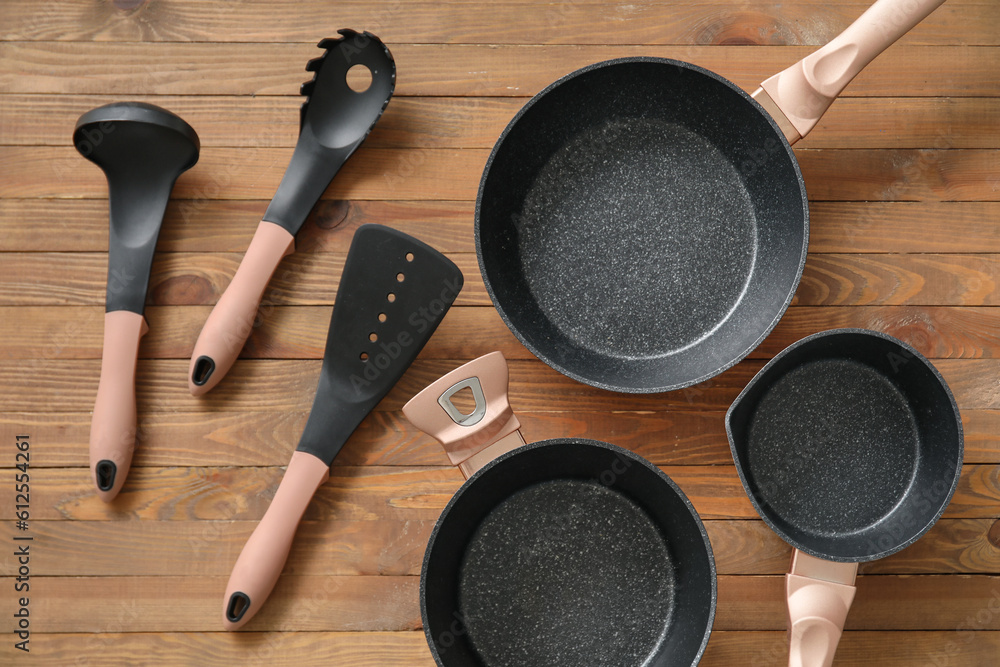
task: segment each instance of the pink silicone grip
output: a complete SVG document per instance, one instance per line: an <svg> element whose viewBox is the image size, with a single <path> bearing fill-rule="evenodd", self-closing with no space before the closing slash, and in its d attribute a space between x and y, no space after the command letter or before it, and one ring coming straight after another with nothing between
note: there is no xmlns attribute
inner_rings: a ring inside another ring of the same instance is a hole
<svg viewBox="0 0 1000 667"><path fill-rule="evenodd" d="M809 133L833 101L856 75L876 57L942 4L945 0L878 0L850 26L825 46L783 71L766 80L761 86L802 137Z"/></svg>
<svg viewBox="0 0 1000 667"><path fill-rule="evenodd" d="M149 330L144 317L131 311L113 311L105 314L104 337L100 380L94 407L90 435L90 470L99 497L106 502L113 500L119 492L129 471L135 445L136 420L135 378L140 338Z"/></svg>
<svg viewBox="0 0 1000 667"><path fill-rule="evenodd" d="M831 667L847 616L855 595L854 582L858 564L826 561L795 550L790 573L786 575L786 597L788 613L789 645L789 667Z"/></svg>
<svg viewBox="0 0 1000 667"><path fill-rule="evenodd" d="M271 222L261 221L246 253L233 279L212 311L195 344L189 368L189 389L192 395L198 396L208 392L223 378L237 358L251 332L264 291L281 259L294 251L294 237L284 228Z"/></svg>
<svg viewBox="0 0 1000 667"><path fill-rule="evenodd" d="M286 562L297 527L315 491L329 478L329 466L312 454L296 451L292 456L278 489L266 513L248 540L235 564L226 588L223 615L224 628L228 630L238 630L257 613L275 585Z"/></svg>

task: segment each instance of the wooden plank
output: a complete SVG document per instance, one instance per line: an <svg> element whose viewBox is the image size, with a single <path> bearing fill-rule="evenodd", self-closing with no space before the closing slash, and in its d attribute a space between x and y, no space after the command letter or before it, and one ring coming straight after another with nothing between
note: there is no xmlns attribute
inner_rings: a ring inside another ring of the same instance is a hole
<svg viewBox="0 0 1000 667"><path fill-rule="evenodd" d="M33 571L49 576L195 576L228 575L257 522L253 521L39 521L31 523L31 533L38 548L31 557ZM335 521L306 521L299 525L284 573L301 576L419 576L434 520ZM989 532L998 522L992 519L943 519L914 545L890 557L861 565L860 574L1000 574L1000 551L990 542ZM779 575L787 572L792 549L761 521L705 521L719 575ZM0 576L15 576L18 564L12 554L0 559ZM18 534L12 521L0 522L0 535L9 540ZM122 558L129 553L143 553L143 558Z"/></svg>
<svg viewBox="0 0 1000 667"><path fill-rule="evenodd" d="M809 254L801 281L792 304L798 306L1000 306L1000 254L898 254ZM35 253L0 253L0 306L104 305L107 277L107 255L103 253ZM147 301L150 306L214 305L231 280L243 258L241 253L159 253L154 256ZM294 253L282 261L265 292L260 317L271 317L278 306L328 306L333 304L346 253ZM455 304L459 306L492 306L483 283L475 254L450 252L449 256L462 271L466 282ZM55 262L61 267L58 273L50 271Z"/></svg>
<svg viewBox="0 0 1000 667"><path fill-rule="evenodd" d="M116 620L115 632L189 632L217 630L221 623L221 602L227 576L184 578L179 586L177 577L127 577L39 578L32 582L33 632L109 632L109 617ZM246 625L247 630L310 631L395 631L419 629L418 577L316 577L282 576L262 610ZM968 618L971 609L986 609L1000 599L1000 578L980 575L870 576L858 578L858 592L847 620L847 629L952 630ZM783 577L721 576L718 581L718 608L714 627L719 630L783 630L786 620ZM980 629L1000 630L1000 614L992 613ZM4 619L2 626L8 633L16 625L14 618Z"/></svg>
<svg viewBox="0 0 1000 667"><path fill-rule="evenodd" d="M993 119L1000 115L1000 100L991 98L878 98L848 98L837 101L820 121L816 129L796 146L800 148L1000 148L1000 131ZM491 148L508 122L527 100L518 98L454 97L395 97L364 145L381 148ZM135 99L163 106L184 118L197 130L203 148L214 147L268 148L293 147L298 137L299 98L263 96L250 99L210 96L140 96ZM109 95L58 96L39 94L0 95L0 145L65 146L69 141L77 118L87 110L120 99Z"/></svg>
<svg viewBox="0 0 1000 667"><path fill-rule="evenodd" d="M301 410L311 403L321 363L316 360L237 360L221 389L195 399L187 391L188 360L144 360L138 364L136 402L140 415L170 412L200 413L222 411ZM668 393L634 395L609 392L576 382L536 361L513 360L508 363L511 375L510 396L513 406L543 407L548 411L587 412L603 411L726 410L764 362L749 359L701 384ZM84 412L91 411L99 376L100 360L21 360L0 362L0 381L20 389L7 400L8 412ZM933 362L949 385L961 410L1000 410L1000 385L997 381L1000 359L944 359ZM398 410L415 394L462 362L446 360L417 360L375 410Z"/></svg>
<svg viewBox="0 0 1000 667"><path fill-rule="evenodd" d="M959 665L984 666L993 664L1000 649L1000 632L983 631L972 623L972 632L963 625L960 630L887 632L847 630L841 637L833 663L834 667L912 667L916 665L955 666ZM704 667L727 667L737 664L753 667L777 666L787 663L788 647L786 632L744 632L722 631L713 633L700 665Z"/></svg>
<svg viewBox="0 0 1000 667"><path fill-rule="evenodd" d="M113 505L97 499L89 474L84 469L60 468L35 470L32 480L32 520L133 520L145 521L210 520L259 520L266 510L284 472L279 468L194 467L190 468L132 468L127 483ZM464 481L457 469L367 466L333 466L330 481L320 488L303 517L307 520L434 520ZM703 519L754 519L758 516L749 500L733 465L709 466L660 466L683 490ZM959 485L944 515L950 518L993 519L1000 496L1000 467L989 464L963 466ZM0 500L0 516L13 516L13 497Z"/></svg>
<svg viewBox="0 0 1000 667"><path fill-rule="evenodd" d="M140 414L134 467L190 466L284 466L306 423L308 408L284 410L264 408L254 412L223 411L199 413L167 412ZM724 412L688 411L677 408L660 412L548 412L533 410L517 410L524 436L532 441L563 437L586 437L614 443L633 451L659 465L704 465L729 464L732 459L724 428ZM334 465L426 466L447 464L439 444L417 430L397 411L377 411L364 421L339 454ZM0 442L12 442L17 434L26 434L45 445L33 454L32 467L87 467L90 413L8 413L0 414ZM1000 462L1000 411L968 409L962 411L966 464ZM0 467L12 467L13 460L0 463Z"/></svg>
<svg viewBox="0 0 1000 667"><path fill-rule="evenodd" d="M810 208L810 253L838 253L1000 253L1000 202L812 202ZM319 203L296 238L296 253L325 252L347 252L354 230L363 223L385 224L418 237L443 252L473 252L474 202L461 201L349 201L324 199ZM107 199L0 199L0 249L8 251L55 252L98 252L107 250ZM173 200L168 207L157 246L157 252L244 252L268 203L260 200Z"/></svg>
<svg viewBox="0 0 1000 667"><path fill-rule="evenodd" d="M299 84L308 78L303 71L306 62L319 53L312 44L252 44L242 47L255 53L254 67L247 68L243 59L233 57L233 46L222 43L75 43L46 41L42 42L0 42L0 89L13 93L148 95L297 95ZM430 45L394 44L392 50L399 74L396 95L469 96L528 96L536 93L561 76L599 60L633 56L659 56L690 62L719 73L744 88L754 89L761 81L814 51L813 47L787 46L508 46L488 44ZM847 87L844 96L963 97L995 96L995 77L1000 51L990 46L899 46L880 56Z"/></svg>
<svg viewBox="0 0 1000 667"><path fill-rule="evenodd" d="M35 635L31 645L31 664L61 666L77 662L98 663L106 667L131 667L154 664L166 656L178 664L210 664L233 661L243 665L264 662L275 667L300 667L350 664L354 667L382 667L389 664L411 667L434 667L422 631L388 633L354 632L129 633L91 634L54 633ZM1000 649L1000 631L846 631L841 638L834 663L834 667L912 667L916 665L991 665ZM738 664L760 667L782 664L787 658L787 634L783 631L729 631L715 629L700 663L701 667L727 667Z"/></svg>
<svg viewBox="0 0 1000 667"><path fill-rule="evenodd" d="M821 45L833 38L868 7L865 3L837 4L750 2L737 6L715 2L652 3L642 2L606 6L576 2L540 3L492 2L489 12L478 11L467 4L427 3L388 4L354 2L338 2L337 15L342 25L368 26L388 43L603 44L722 44ZM317 27L328 24L328 9L321 3L268 2L265 6L247 2L237 9L224 6L212 9L180 2L120 9L83 7L65 0L39 7L29 5L12 10L0 35L2 40L35 40L192 42L317 42ZM996 14L983 4L948 4L936 11L901 41L908 44L996 44L1000 26ZM622 39L611 41L606 24L612 23Z"/></svg>
<svg viewBox="0 0 1000 667"><path fill-rule="evenodd" d="M999 201L1000 191L996 174L1000 172L999 151L975 149L878 149L872 150L804 149L796 152L810 198L814 201ZM489 151L485 149L397 149L362 147L332 182L325 195L333 199L390 200L474 200ZM99 169L86 163L73 147L0 146L0 197L59 198L106 198L107 183ZM173 194L180 199L262 199L272 197L291 157L291 148L216 148L203 150L199 164L179 178Z"/></svg>
<svg viewBox="0 0 1000 667"><path fill-rule="evenodd" d="M747 358L767 360L792 343L812 333L843 327L862 328L886 332L909 344L929 358L1000 358L1000 307L903 306L860 306L845 308L834 306L791 306L777 327ZM4 341L0 359L100 359L102 354L104 309L100 306L0 306L0 340ZM322 359L331 311L330 306L275 306L252 332L240 358L299 359ZM500 350L507 359L533 359L533 355L515 338L492 307L457 307L450 313L418 357L425 359L471 359L494 350ZM140 358L190 359L193 345L211 311L211 306L150 306L144 313L151 329L140 346Z"/></svg>
<svg viewBox="0 0 1000 667"><path fill-rule="evenodd" d="M267 665L275 667L327 667L331 665L350 665L354 667L384 667L388 665L405 665L409 667L435 667L422 631L384 632L341 631L337 632L249 632L231 633L218 630L199 633L155 632L146 633L116 632L117 623L111 619L105 633L60 633L32 634L30 649L30 664L63 667L72 664L99 664L103 667L129 667L161 665L165 663L191 665L212 665L232 662L243 665ZM117 610L124 618L133 611L128 608ZM978 642L971 649L979 649Z"/></svg>
<svg viewBox="0 0 1000 667"><path fill-rule="evenodd" d="M239 360L226 378L227 390L196 398L189 396L186 383L177 379L187 377L187 360L150 360L139 364L137 379L137 398L140 414L172 411L199 412L220 410L301 409L301 396L312 397L321 362L312 360ZM515 360L508 363L511 369L511 401L516 405L543 405L550 410L560 411L700 409L725 410L763 363L755 360L745 361L713 379L678 391L654 395L626 395L609 392L578 383L537 362ZM60 361L32 360L16 362L0 362L0 378L20 385L23 390L9 401L8 410L47 412L83 411L91 407L99 373L99 360L74 360ZM961 409L1000 409L1000 388L996 383L998 360L942 360L934 362L949 384ZM376 410L399 410L407 399L460 363L444 360L417 360ZM45 397L49 391L61 391L59 404L47 403Z"/></svg>
<svg viewBox="0 0 1000 667"><path fill-rule="evenodd" d="M296 237L296 255L323 252L348 252L356 228L365 223L385 224L417 237L443 252L475 252L472 230L474 204L470 202L439 201L351 201L326 199L319 202ZM108 246L108 199L89 200L45 199L0 199L0 249L9 251L88 252L106 251ZM157 252L244 252L269 202L260 200L194 200L172 199L168 206L157 245ZM981 252L989 236L984 234L982 242L976 244L975 221L970 221L968 252ZM981 216L985 220L991 212L985 210Z"/></svg>

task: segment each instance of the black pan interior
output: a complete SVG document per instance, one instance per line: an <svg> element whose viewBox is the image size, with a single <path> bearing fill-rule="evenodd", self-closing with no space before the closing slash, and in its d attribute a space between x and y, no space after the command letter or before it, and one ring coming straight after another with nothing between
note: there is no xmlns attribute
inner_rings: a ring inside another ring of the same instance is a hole
<svg viewBox="0 0 1000 667"><path fill-rule="evenodd" d="M861 561L883 557L912 543L931 527L945 508L957 484L962 460L962 426L955 403L942 378L926 359L891 336L860 330L842 330L810 336L779 355L752 381L731 408L726 420L733 452L748 494L763 518L789 543L811 554L832 560Z"/></svg>
<svg viewBox="0 0 1000 667"><path fill-rule="evenodd" d="M429 544L422 577L422 607L425 631L439 665L578 667L584 664L635 666L691 665L697 662L707 642L714 614L715 572L709 544L697 514L672 482L648 462L620 448L593 441L554 440L524 447L484 468L457 494L440 519Z"/></svg>
<svg viewBox="0 0 1000 667"><path fill-rule="evenodd" d="M673 60L642 58L603 62L570 75L539 94L515 118L498 141L483 176L477 205L476 240L483 277L497 308L514 333L543 361L572 377L596 386L631 392L665 391L696 383L736 363L759 343L780 317L796 288L806 253L808 210L803 182L790 147L767 115L740 88L706 70Z"/></svg>

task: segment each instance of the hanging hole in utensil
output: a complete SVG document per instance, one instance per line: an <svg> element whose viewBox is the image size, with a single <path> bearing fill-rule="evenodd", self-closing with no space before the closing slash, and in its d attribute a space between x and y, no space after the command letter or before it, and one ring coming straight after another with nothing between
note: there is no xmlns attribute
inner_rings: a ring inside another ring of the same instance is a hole
<svg viewBox="0 0 1000 667"><path fill-rule="evenodd" d="M398 282L404 282L406 276L402 273L397 273L396 278Z"/></svg>
<svg viewBox="0 0 1000 667"><path fill-rule="evenodd" d="M387 296L387 300L391 303L395 301L397 296L393 293L389 293Z"/></svg>
<svg viewBox="0 0 1000 667"><path fill-rule="evenodd" d="M115 463L109 460L100 460L95 467L96 480L98 488L103 491L108 491L113 488L116 474L116 467Z"/></svg>
<svg viewBox="0 0 1000 667"><path fill-rule="evenodd" d="M366 66L362 64L356 64L349 69L346 75L346 80L349 87L356 93L363 93L370 87L372 80L372 74L370 69Z"/></svg>
<svg viewBox="0 0 1000 667"><path fill-rule="evenodd" d="M215 363L211 358L203 355L199 357L195 364L194 370L192 376L193 383L197 386L203 386L211 376L215 369Z"/></svg>
<svg viewBox="0 0 1000 667"><path fill-rule="evenodd" d="M369 340L372 342L376 342L378 340L378 336L375 332L371 332L369 336Z"/></svg>
<svg viewBox="0 0 1000 667"><path fill-rule="evenodd" d="M359 357L361 361L366 362L368 361L369 357L368 353L366 352L362 352Z"/></svg>
<svg viewBox="0 0 1000 667"><path fill-rule="evenodd" d="M250 599L244 592L236 592L231 596L226 612L227 619L231 622L235 622L239 621L250 606Z"/></svg>
<svg viewBox="0 0 1000 667"><path fill-rule="evenodd" d="M387 315L384 313L380 313L379 312L378 317L379 322L384 323L387 319Z"/></svg>
<svg viewBox="0 0 1000 667"><path fill-rule="evenodd" d="M407 262L412 262L414 259L414 255L412 252L408 252L407 254L406 252L405 258Z"/></svg>

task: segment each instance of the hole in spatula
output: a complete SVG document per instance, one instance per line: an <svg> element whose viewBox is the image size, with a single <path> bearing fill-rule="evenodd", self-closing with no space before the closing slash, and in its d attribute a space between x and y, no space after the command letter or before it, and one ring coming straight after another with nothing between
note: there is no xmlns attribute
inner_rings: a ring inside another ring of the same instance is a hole
<svg viewBox="0 0 1000 667"><path fill-rule="evenodd" d="M386 322L387 320L387 315L384 313L379 313L378 316L378 321L382 323Z"/></svg>
<svg viewBox="0 0 1000 667"><path fill-rule="evenodd" d="M103 491L108 491L113 487L116 473L116 466L111 460L100 460L95 467L96 480L98 488Z"/></svg>
<svg viewBox="0 0 1000 667"><path fill-rule="evenodd" d="M195 364L192 379L195 385L202 386L208 381L215 369L215 364L213 360L206 356L200 356Z"/></svg>
<svg viewBox="0 0 1000 667"><path fill-rule="evenodd" d="M356 93L363 93L370 87L372 80L372 74L370 69L362 64L356 64L349 69L346 75L346 80L349 87Z"/></svg>
<svg viewBox="0 0 1000 667"><path fill-rule="evenodd" d="M369 358L369 356L367 352L362 352L359 357L362 362L367 362Z"/></svg>
<svg viewBox="0 0 1000 667"><path fill-rule="evenodd" d="M369 336L369 340L372 342L377 342L378 338L378 336L375 332L371 332Z"/></svg>
<svg viewBox="0 0 1000 667"><path fill-rule="evenodd" d="M450 397L450 401L459 412L466 416L470 415L476 410L476 401L471 387L464 387Z"/></svg>
<svg viewBox="0 0 1000 667"><path fill-rule="evenodd" d="M387 301L391 303L395 301L397 296L393 293L388 293L387 296Z"/></svg>
<svg viewBox="0 0 1000 667"><path fill-rule="evenodd" d="M411 252L407 253L406 252L405 258L407 262L412 262L414 259L414 254Z"/></svg>
<svg viewBox="0 0 1000 667"><path fill-rule="evenodd" d="M405 275L402 273L397 273L396 278L397 281L401 283L405 281Z"/></svg>

